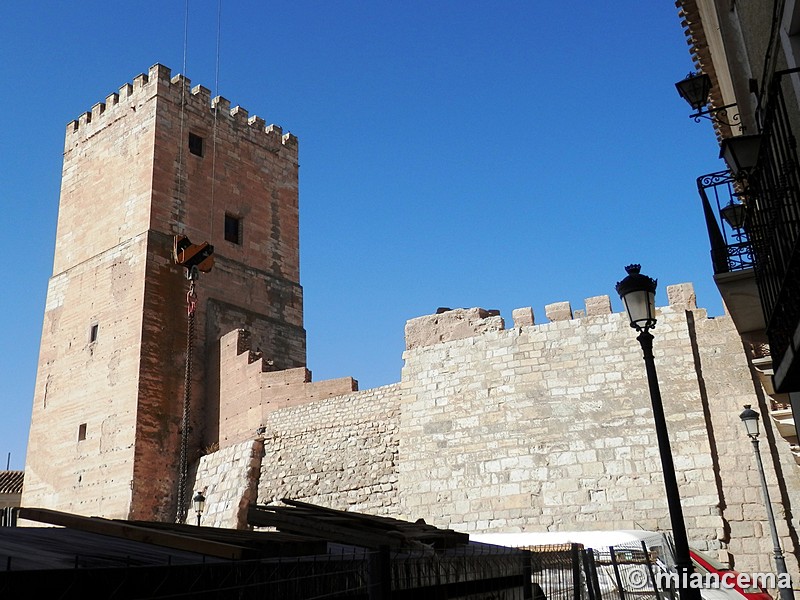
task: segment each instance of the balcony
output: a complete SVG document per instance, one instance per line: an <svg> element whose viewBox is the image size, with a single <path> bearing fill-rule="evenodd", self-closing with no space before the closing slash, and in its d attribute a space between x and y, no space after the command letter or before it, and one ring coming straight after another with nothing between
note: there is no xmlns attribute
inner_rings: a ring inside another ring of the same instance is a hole
<svg viewBox="0 0 800 600"><path fill-rule="evenodd" d="M749 137L756 145L746 168L733 158L738 168L735 175L728 171L713 173L698 178L697 182L708 230L715 280L739 333L756 343L768 340L774 372L772 376L775 392L800 392L800 165L797 158L797 141L792 131L800 126L800 110L790 77L800 75L800 68L777 72L759 100L759 107L756 117L761 134ZM728 149L734 147L732 137ZM793 101L787 105L786 97Z"/></svg>
<svg viewBox="0 0 800 600"><path fill-rule="evenodd" d="M756 343L766 342L764 334L766 326L755 274L753 249L743 224L734 222L739 227L734 227L721 217L729 206L739 206L737 183L729 171L722 171L701 176L696 180L703 207L711 248L711 255L715 281L728 311L739 333Z"/></svg>

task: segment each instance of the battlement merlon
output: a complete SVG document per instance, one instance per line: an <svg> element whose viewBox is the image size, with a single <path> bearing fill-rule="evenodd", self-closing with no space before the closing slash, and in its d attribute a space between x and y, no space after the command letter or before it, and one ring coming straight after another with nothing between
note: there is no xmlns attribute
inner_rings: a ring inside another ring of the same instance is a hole
<svg viewBox="0 0 800 600"><path fill-rule="evenodd" d="M477 336L492 331L502 331L505 327L504 321L497 311L491 311L477 308L439 309L436 314L419 317L409 320L405 326L406 350Z"/></svg>
<svg viewBox="0 0 800 600"><path fill-rule="evenodd" d="M422 316L407 321L405 328L406 350L477 336L492 331L499 331L505 328L504 322L498 311L489 311L482 308L469 308L451 309L441 308L436 314ZM613 314L610 297L606 294L585 299L585 309L573 311L569 301L552 303L545 306L545 314L549 322L544 324L609 315ZM667 286L668 306L675 310L697 310L695 291L691 282ZM535 325L533 309L529 306L512 310L512 316L515 329Z"/></svg>
<svg viewBox="0 0 800 600"><path fill-rule="evenodd" d="M120 87L119 92L110 93L103 102L97 103L89 110L67 124L66 133L68 147L71 138L76 135L93 133L105 124L123 117L126 111L133 109L157 95L170 95L176 100L186 101L187 105L200 111L207 110L210 115L230 121L243 129L247 128L271 144L289 151L296 157L298 146L298 138L290 133L283 133L282 127L272 124L267 126L265 120L255 115L250 116L247 110L239 106L231 107L230 101L220 96L212 99L210 91L202 86L190 87L191 80L180 74L171 77L171 69L161 64L155 64L145 73L139 74L133 79L133 83L127 83Z"/></svg>

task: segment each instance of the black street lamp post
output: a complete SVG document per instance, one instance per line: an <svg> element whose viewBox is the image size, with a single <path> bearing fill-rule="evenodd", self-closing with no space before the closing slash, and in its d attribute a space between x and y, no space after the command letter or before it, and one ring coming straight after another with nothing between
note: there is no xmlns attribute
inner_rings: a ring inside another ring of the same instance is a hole
<svg viewBox="0 0 800 600"><path fill-rule="evenodd" d="M193 499L193 503L197 518L197 525L199 528L201 521L201 517L206 505L206 499L202 491L198 491Z"/></svg>
<svg viewBox="0 0 800 600"><path fill-rule="evenodd" d="M751 440L755 453L760 479L774 550L774 558L777 572L786 579L789 585L780 585L779 590L781 600L793 600L794 595L787 569L777 530L768 489L762 460L759 447L759 414L751 408L751 405L745 405L740 417L745 426L747 434Z"/></svg>
<svg viewBox="0 0 800 600"><path fill-rule="evenodd" d="M641 345L645 363L657 438L675 547L675 563L679 578L678 587L681 600L701 600L700 589L691 585L691 576L694 571L690 553L674 465L653 354L653 337L649 330L655 327L655 294L657 281L640 273L640 264L626 266L628 276L616 285L616 289L622 300L632 327L639 332L637 338Z"/></svg>

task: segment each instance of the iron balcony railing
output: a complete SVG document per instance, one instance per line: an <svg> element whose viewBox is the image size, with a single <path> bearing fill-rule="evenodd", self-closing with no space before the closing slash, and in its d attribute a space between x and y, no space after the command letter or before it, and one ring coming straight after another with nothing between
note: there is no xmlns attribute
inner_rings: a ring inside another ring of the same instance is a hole
<svg viewBox="0 0 800 600"><path fill-rule="evenodd" d="M748 178L748 186L754 191L748 204L746 228L754 249L756 277L762 302L774 364L777 369L789 349L800 318L800 187L800 170L798 166L796 138L793 133L792 123L800 121L800 110L795 100L790 107L786 101L787 96L795 98L790 75L800 72L799 68L776 73L758 115L763 136L757 165Z"/></svg>
<svg viewBox="0 0 800 600"><path fill-rule="evenodd" d="M797 143L791 124L800 124L800 108L796 101L787 106L786 97L795 98L789 75L800 74L800 68L776 73L761 99L757 120L762 137L757 165L737 179L728 170L701 176L697 181L709 234L714 274L726 273L753 267L767 327L766 331L776 373L790 348L798 355L798 349L793 346L793 337L800 321L800 165L797 158ZM730 227L720 216L723 209L738 198L746 207L743 225L738 229ZM799 355L790 369L783 365L782 373L792 373L793 385L798 385Z"/></svg>
<svg viewBox="0 0 800 600"><path fill-rule="evenodd" d="M728 170L701 176L696 180L703 207L711 248L712 263L715 275L754 267L753 251L745 229L732 227L721 217L722 209L737 201L736 182Z"/></svg>

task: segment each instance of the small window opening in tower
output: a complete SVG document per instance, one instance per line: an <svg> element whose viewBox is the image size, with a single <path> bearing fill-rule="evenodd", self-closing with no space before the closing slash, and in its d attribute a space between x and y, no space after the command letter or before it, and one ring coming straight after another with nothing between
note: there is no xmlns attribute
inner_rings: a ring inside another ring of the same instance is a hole
<svg viewBox="0 0 800 600"><path fill-rule="evenodd" d="M90 329L89 338L89 343L93 343L96 342L98 335L99 329L99 325L96 323L91 325Z"/></svg>
<svg viewBox="0 0 800 600"><path fill-rule="evenodd" d="M200 136L189 132L189 137L188 141L189 151L193 154L202 157L203 155L203 138Z"/></svg>
<svg viewBox="0 0 800 600"><path fill-rule="evenodd" d="M86 435L87 425L86 423L83 423L79 425L78 436L78 441L82 441L86 439Z"/></svg>
<svg viewBox="0 0 800 600"><path fill-rule="evenodd" d="M224 236L226 241L241 245L242 241L242 219L236 216L227 213L225 214L224 231Z"/></svg>

